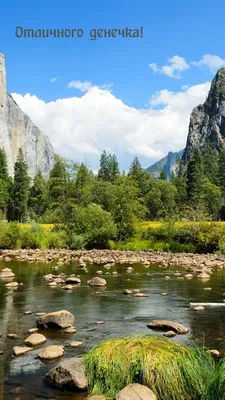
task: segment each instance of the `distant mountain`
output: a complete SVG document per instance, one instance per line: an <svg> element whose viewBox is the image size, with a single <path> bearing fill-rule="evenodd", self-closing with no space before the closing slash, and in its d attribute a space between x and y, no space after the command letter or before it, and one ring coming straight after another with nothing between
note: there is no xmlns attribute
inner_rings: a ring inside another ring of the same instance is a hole
<svg viewBox="0 0 225 400"><path fill-rule="evenodd" d="M211 84L211 87L206 101L202 104L194 108L191 114L190 119L189 129L186 146L182 158L186 166L191 157L194 149L197 148L201 151L203 150L206 144L211 143L217 151L221 148L225 149L225 68L223 68L218 71Z"/></svg>
<svg viewBox="0 0 225 400"><path fill-rule="evenodd" d="M146 169L149 172L157 178L161 175L160 174L161 170L164 170L166 174L168 179L170 178L171 174L171 172L175 170L177 160L182 158L184 150L182 150L178 152L169 152L167 156L162 159Z"/></svg>

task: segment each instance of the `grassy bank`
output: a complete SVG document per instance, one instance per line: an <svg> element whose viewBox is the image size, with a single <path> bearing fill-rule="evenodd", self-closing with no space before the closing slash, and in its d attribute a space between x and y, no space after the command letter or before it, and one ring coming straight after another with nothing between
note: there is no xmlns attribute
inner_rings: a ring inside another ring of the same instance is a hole
<svg viewBox="0 0 225 400"><path fill-rule="evenodd" d="M145 251L149 250L170 252L175 253L216 253L220 255L225 255L225 222L208 222L208 221L194 222L182 221L176 222L145 221L137 223L135 235L123 241L118 241L106 239L103 232L95 227L89 227L88 232L81 233L73 228L73 230L64 228L62 224L55 225L51 224L40 225L36 224L0 223L0 249L33 248L48 249L55 248L86 249L95 248L108 248L112 250L120 250Z"/></svg>
<svg viewBox="0 0 225 400"><path fill-rule="evenodd" d="M99 345L88 353L85 357L89 382L89 390L95 394L100 394L104 393L109 399L113 399L118 392L127 385L131 383L139 383L150 387L160 400L201 399L206 399L216 368L215 364L211 356L202 350L183 347L166 339L145 335L146 336L128 337L109 340Z"/></svg>
<svg viewBox="0 0 225 400"><path fill-rule="evenodd" d="M123 242L110 241L110 249L127 250L150 250L172 252L207 253L214 253L225 254L225 222L210 222L206 221L194 222L183 221L175 222L146 221L137 223L136 234L132 237Z"/></svg>

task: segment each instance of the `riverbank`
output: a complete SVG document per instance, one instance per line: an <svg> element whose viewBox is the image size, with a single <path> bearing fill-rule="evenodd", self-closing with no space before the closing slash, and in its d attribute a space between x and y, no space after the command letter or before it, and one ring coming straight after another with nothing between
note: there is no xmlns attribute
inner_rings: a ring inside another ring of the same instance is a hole
<svg viewBox="0 0 225 400"><path fill-rule="evenodd" d="M24 262L33 263L55 263L59 266L65 265L71 263L78 263L82 265L87 264L144 264L147 268L152 264L156 264L163 267L178 266L184 267L187 271L193 271L204 270L208 268L217 268L221 269L225 268L225 258L212 254L175 253L147 251L130 251L108 250L82 250L54 249L49 250L33 249L19 249L15 250L0 250L0 261L10 261L13 259Z"/></svg>

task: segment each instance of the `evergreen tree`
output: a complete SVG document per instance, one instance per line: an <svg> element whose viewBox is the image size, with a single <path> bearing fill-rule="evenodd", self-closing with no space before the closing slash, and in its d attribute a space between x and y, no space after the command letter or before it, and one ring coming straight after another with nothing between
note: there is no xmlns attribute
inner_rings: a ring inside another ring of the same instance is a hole
<svg viewBox="0 0 225 400"><path fill-rule="evenodd" d="M137 157L135 157L131 164L128 174L128 176L129 176L134 179L137 180L138 180L141 174L142 170L141 164L140 163Z"/></svg>
<svg viewBox="0 0 225 400"><path fill-rule="evenodd" d="M187 194L188 200L192 203L194 207L198 205L202 198L203 193L204 173L202 157L198 149L195 148L193 152L192 158L190 160L187 167Z"/></svg>
<svg viewBox="0 0 225 400"><path fill-rule="evenodd" d="M100 157L100 165L98 173L98 178L104 180L110 180L109 160L109 159L106 152L104 150Z"/></svg>
<svg viewBox="0 0 225 400"><path fill-rule="evenodd" d="M212 183L216 185L219 185L218 166L218 154L215 148L212 144L208 143L203 150L202 156L203 158L204 174L207 179Z"/></svg>
<svg viewBox="0 0 225 400"><path fill-rule="evenodd" d="M160 180L167 180L167 176L165 171L162 169L160 173Z"/></svg>
<svg viewBox="0 0 225 400"><path fill-rule="evenodd" d="M18 153L17 160L14 167L14 173L13 196L13 219L19 222L23 222L26 220L28 207L28 198L29 186L28 167L25 161L21 147Z"/></svg>
<svg viewBox="0 0 225 400"><path fill-rule="evenodd" d="M177 198L176 200L180 211L182 211L186 205L187 199L187 195L186 180L184 167L183 162L182 160L177 160L177 164L175 174L171 175L171 182L173 183L177 190Z"/></svg>
<svg viewBox="0 0 225 400"><path fill-rule="evenodd" d="M29 210L33 217L37 216L41 216L44 212L46 210L48 201L47 200L47 184L45 179L40 171L39 171L37 175L35 177L33 181L33 184L30 189L29 194L28 204Z"/></svg>
<svg viewBox="0 0 225 400"><path fill-rule="evenodd" d="M8 170L7 159L6 154L4 148L0 148L0 212L1 212L3 216L5 216L7 209L7 205L9 198L9 179Z"/></svg>
<svg viewBox="0 0 225 400"><path fill-rule="evenodd" d="M118 161L114 153L111 157L111 155L108 156L109 172L109 177L110 181L114 182L118 177L120 174Z"/></svg>
<svg viewBox="0 0 225 400"><path fill-rule="evenodd" d="M58 207L61 208L65 206L67 187L68 177L66 161L64 158L57 155L55 155L55 163L50 173L48 184L49 188L49 197L50 205L53 209Z"/></svg>
<svg viewBox="0 0 225 400"><path fill-rule="evenodd" d="M221 150L219 153L219 158L218 162L219 170L219 185L221 189L222 194L225 195L225 150Z"/></svg>

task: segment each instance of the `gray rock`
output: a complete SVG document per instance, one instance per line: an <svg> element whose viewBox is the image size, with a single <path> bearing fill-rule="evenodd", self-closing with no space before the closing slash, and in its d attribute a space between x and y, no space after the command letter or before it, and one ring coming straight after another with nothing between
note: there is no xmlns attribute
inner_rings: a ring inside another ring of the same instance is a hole
<svg viewBox="0 0 225 400"><path fill-rule="evenodd" d="M73 285L82 283L81 282L81 280L77 277L73 277L71 276L67 278L65 282L67 283L65 284L71 284Z"/></svg>
<svg viewBox="0 0 225 400"><path fill-rule="evenodd" d="M184 327L182 324L166 320L152 320L151 322L147 324L147 327L151 329L159 330L163 330L167 331L168 329L173 331L178 334L185 334L189 332L189 329Z"/></svg>
<svg viewBox="0 0 225 400"><path fill-rule="evenodd" d="M84 359L82 358L75 357L61 362L60 364L51 370L46 374L46 379L49 383L51 385L57 388L64 389L72 391L82 390L86 391L88 383L86 375Z"/></svg>
<svg viewBox="0 0 225 400"><path fill-rule="evenodd" d="M47 347L39 354L39 358L45 360L50 360L52 359L61 357L64 353L64 348L62 346L52 345Z"/></svg>
<svg viewBox="0 0 225 400"><path fill-rule="evenodd" d="M33 124L31 120L19 107L11 95L6 92L6 81L5 60L4 56L0 53L0 148L4 147L6 153L8 164L9 173L12 177L14 169L14 164L16 160L19 148L22 148L28 167L29 174L32 178L40 170L46 177L53 165L53 156L54 150L47 136Z"/></svg>
<svg viewBox="0 0 225 400"><path fill-rule="evenodd" d="M46 340L47 340L45 336L39 333L34 333L29 336L29 337L25 339L24 343L29 346L33 346L40 345L46 342Z"/></svg>
<svg viewBox="0 0 225 400"><path fill-rule="evenodd" d="M25 346L17 346L13 347L13 352L15 356L20 356L26 354L28 352L33 350L32 348Z"/></svg>
<svg viewBox="0 0 225 400"><path fill-rule="evenodd" d="M57 328L63 328L61 329L67 328L73 326L75 319L73 315L69 312L66 310L62 310L60 311L54 312L46 314L42 316L37 319L37 327L47 327L49 326Z"/></svg>
<svg viewBox="0 0 225 400"><path fill-rule="evenodd" d="M87 285L94 286L106 286L107 284L106 280L102 278L98 277L95 277L93 278L87 282L89 284Z"/></svg>
<svg viewBox="0 0 225 400"><path fill-rule="evenodd" d="M119 392L116 396L116 400L157 400L157 398L155 394L148 387L135 383L136 384L131 384L127 386Z"/></svg>
<svg viewBox="0 0 225 400"><path fill-rule="evenodd" d="M216 149L218 150L225 147L224 138L225 140L225 69L221 68L217 73L212 82L209 94L204 104L202 104L194 108L190 117L189 131L185 150L182 158L185 164L187 164L191 157L194 149L198 148L201 152L206 143L213 143Z"/></svg>

